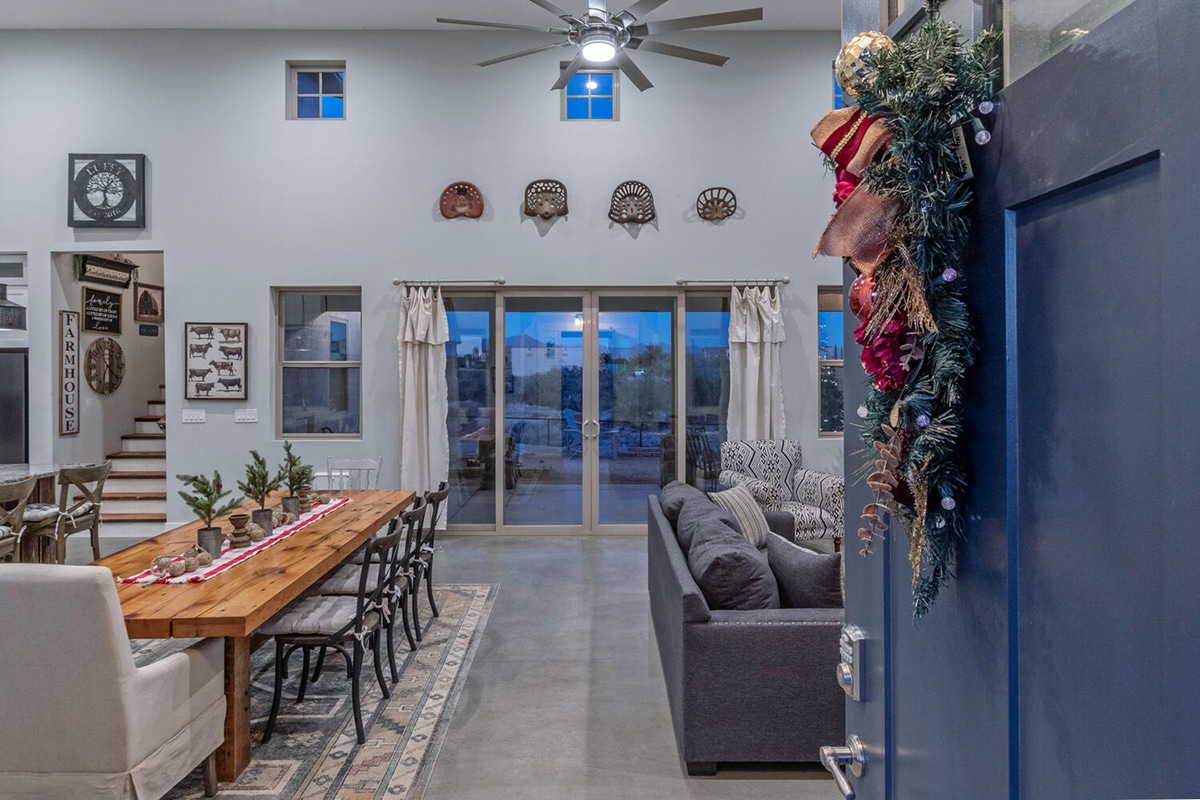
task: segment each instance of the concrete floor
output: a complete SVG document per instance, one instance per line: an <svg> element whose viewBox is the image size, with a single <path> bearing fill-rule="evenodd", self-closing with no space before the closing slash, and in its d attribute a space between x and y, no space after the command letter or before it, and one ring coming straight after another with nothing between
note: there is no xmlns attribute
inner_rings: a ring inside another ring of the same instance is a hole
<svg viewBox="0 0 1200 800"><path fill-rule="evenodd" d="M826 772L816 765L787 769L725 764L714 778L685 778L679 763L660 666L649 619L644 538L639 536L491 536L440 536L435 578L436 582L500 583L499 593L423 800L629 800L646 799L830 800L840 795ZM92 555L85 535L68 540L70 563L87 563ZM107 536L100 541L104 556L138 540Z"/></svg>

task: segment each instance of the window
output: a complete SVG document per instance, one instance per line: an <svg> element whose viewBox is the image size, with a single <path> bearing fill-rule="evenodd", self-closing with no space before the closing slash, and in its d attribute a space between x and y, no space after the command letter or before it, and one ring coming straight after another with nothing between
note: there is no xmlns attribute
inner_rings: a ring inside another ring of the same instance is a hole
<svg viewBox="0 0 1200 800"><path fill-rule="evenodd" d="M818 374L820 421L819 434L823 436L841 436L844 430L843 409L843 362L844 354L843 301L842 288L838 286L820 286L818 290Z"/></svg>
<svg viewBox="0 0 1200 800"><path fill-rule="evenodd" d="M288 119L345 119L345 62L294 63L288 62Z"/></svg>
<svg viewBox="0 0 1200 800"><path fill-rule="evenodd" d="M568 83L562 93L562 120L594 120L615 121L619 120L618 105L619 83L615 70L581 70Z"/></svg>
<svg viewBox="0 0 1200 800"><path fill-rule="evenodd" d="M357 438L361 437L361 365L362 355L361 294L358 289L289 289L277 291L277 435L290 438L318 437Z"/></svg>
<svg viewBox="0 0 1200 800"><path fill-rule="evenodd" d="M688 293L684 300L685 314L684 352L685 356L685 471L684 480L706 491L718 490L719 446L726 438L726 424L729 396L729 343L730 297L728 293L721 295Z"/></svg>

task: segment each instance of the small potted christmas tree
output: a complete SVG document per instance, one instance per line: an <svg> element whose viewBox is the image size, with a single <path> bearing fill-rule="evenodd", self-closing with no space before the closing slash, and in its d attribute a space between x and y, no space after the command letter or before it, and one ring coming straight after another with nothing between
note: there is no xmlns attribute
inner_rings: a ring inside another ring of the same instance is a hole
<svg viewBox="0 0 1200 800"><path fill-rule="evenodd" d="M252 511L253 522L264 530L265 536L270 536L272 532L273 510L265 507L270 494L280 488L284 477L281 471L272 476L265 460L256 450L251 450L252 462L245 467L246 480L237 482L239 490L249 498L257 503L259 508Z"/></svg>
<svg viewBox="0 0 1200 800"><path fill-rule="evenodd" d="M179 491L179 495L197 517L206 524L198 533L198 544L206 550L215 558L219 556L221 551L222 532L220 528L212 525L216 518L239 508L242 501L240 497L221 504L222 499L231 494L231 490L224 490L219 471L214 471L212 480L202 475L179 474L175 476L186 485L192 492ZM235 523L235 528L243 527Z"/></svg>
<svg viewBox="0 0 1200 800"><path fill-rule="evenodd" d="M285 512L299 516L301 500L299 496L302 490L308 489L311 485L313 477L313 470L311 466L303 464L299 456L292 452L291 443L285 440L284 444L285 458L280 467L280 476L289 493L282 501L282 505Z"/></svg>

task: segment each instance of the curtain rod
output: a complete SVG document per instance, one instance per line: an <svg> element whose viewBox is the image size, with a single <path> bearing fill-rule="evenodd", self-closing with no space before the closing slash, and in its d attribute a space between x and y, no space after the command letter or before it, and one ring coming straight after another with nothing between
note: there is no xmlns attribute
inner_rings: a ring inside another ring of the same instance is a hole
<svg viewBox="0 0 1200 800"><path fill-rule="evenodd" d="M445 280L437 279L415 280L408 280L397 277L392 279L392 285L399 286L402 284L406 286L434 286L446 284L467 284L482 285L486 284L499 285L505 285L506 279L502 277L491 279L455 279Z"/></svg>
<svg viewBox="0 0 1200 800"><path fill-rule="evenodd" d="M680 277L675 280L676 284L682 286L697 284L710 284L731 286L748 285L766 285L770 286L790 284L790 277L784 276L779 278L751 279L689 279Z"/></svg>

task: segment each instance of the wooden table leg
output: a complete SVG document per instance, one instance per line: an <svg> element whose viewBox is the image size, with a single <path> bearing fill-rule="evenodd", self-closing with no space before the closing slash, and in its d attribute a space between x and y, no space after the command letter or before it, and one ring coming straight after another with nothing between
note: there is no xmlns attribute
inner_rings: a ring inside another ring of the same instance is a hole
<svg viewBox="0 0 1200 800"><path fill-rule="evenodd" d="M227 782L235 781L249 764L251 751L250 712L250 696L251 686L250 671L251 637L225 637L225 692L227 704L225 722L225 739L217 754L217 769L219 781Z"/></svg>

